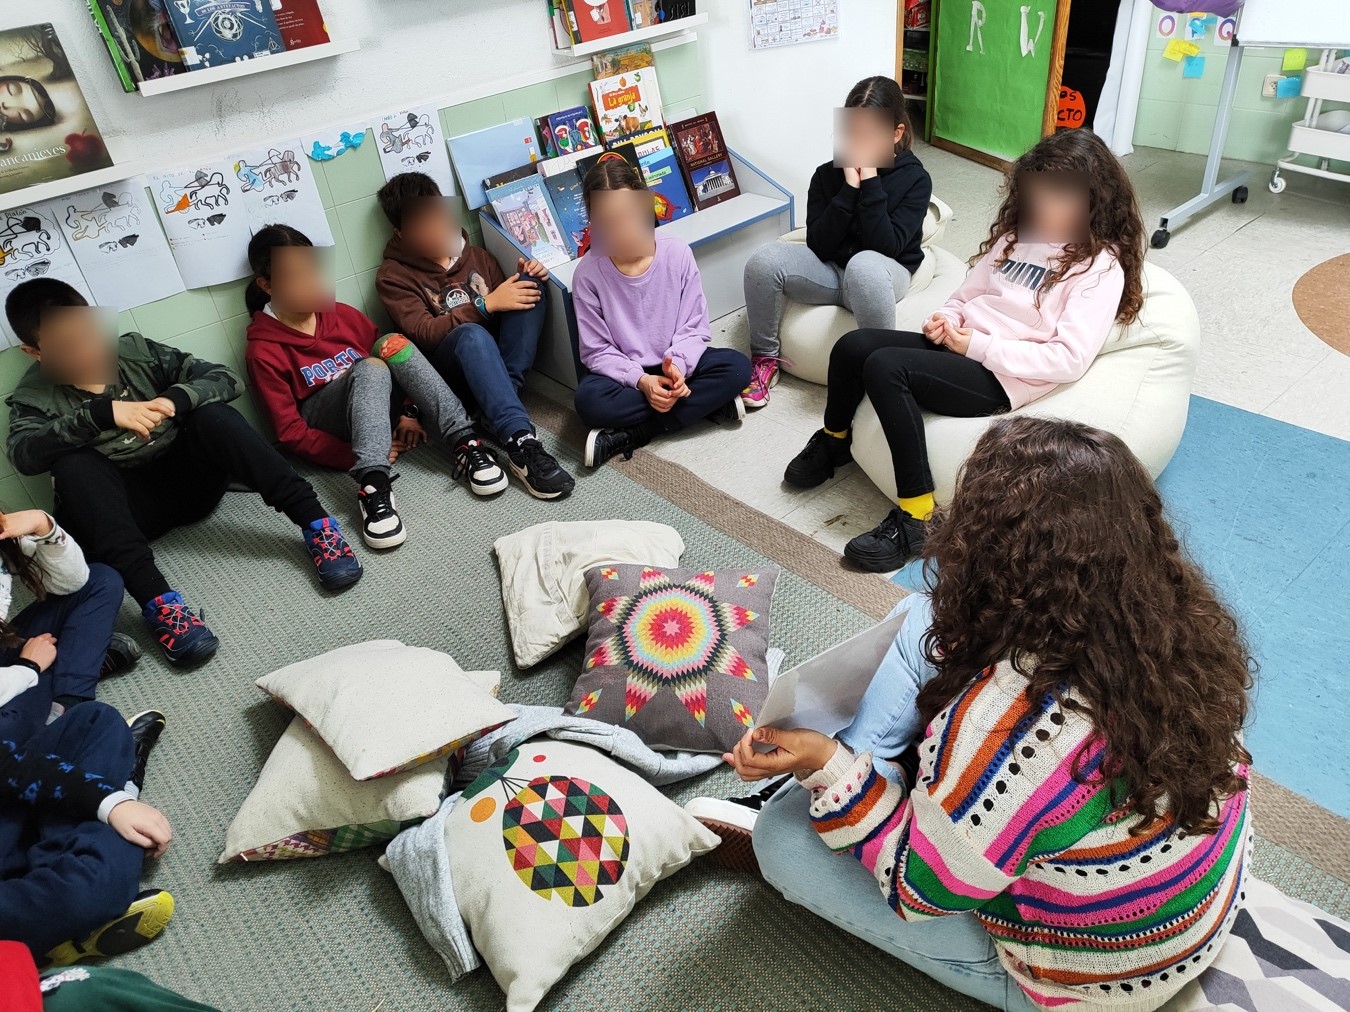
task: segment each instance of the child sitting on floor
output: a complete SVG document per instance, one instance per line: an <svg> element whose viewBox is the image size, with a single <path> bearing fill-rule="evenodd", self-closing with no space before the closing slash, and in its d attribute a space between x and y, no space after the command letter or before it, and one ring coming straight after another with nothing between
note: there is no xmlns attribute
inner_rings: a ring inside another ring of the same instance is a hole
<svg viewBox="0 0 1350 1012"><path fill-rule="evenodd" d="M26 354L36 360L7 399L11 412L6 452L17 470L24 475L52 474L58 517L94 560L107 563L120 574L170 664L201 663L214 654L220 642L159 571L149 541L173 528L209 517L233 480L259 493L266 503L296 523L322 586L333 591L356 583L363 571L336 522L321 505L312 487L228 402L239 395L243 384L231 370L129 332L116 340L77 290L56 278L38 278L17 285L6 298L6 315Z"/></svg>
<svg viewBox="0 0 1350 1012"><path fill-rule="evenodd" d="M287 225L270 225L254 234L247 252L255 277L245 296L251 317L245 359L249 377L269 413L281 447L321 465L348 469L357 482L363 540L372 548L393 548L407 538L391 489L391 467L398 456L429 438L419 419L423 417L454 452L456 477L466 475L472 492L488 496L505 489L508 480L494 457L478 438L463 405L421 353L401 334L380 335L376 325L360 311L333 300L308 237ZM408 396L396 428L392 425L395 387Z"/></svg>
<svg viewBox="0 0 1350 1012"><path fill-rule="evenodd" d="M699 270L687 243L656 231L651 196L638 171L621 158L602 158L587 174L582 186L590 218L592 246L575 268L572 287L578 330L579 356L589 373L581 378L575 396L576 411L591 430L586 443L585 464L596 468L618 453L627 458L658 435L678 431L710 415L735 421L745 417L740 393L750 376L750 360L735 350L709 347L711 332Z"/></svg>
<svg viewBox="0 0 1350 1012"><path fill-rule="evenodd" d="M533 497L551 500L568 496L575 486L574 478L543 448L520 398L526 372L533 363L546 312L539 284L549 275L540 262L520 258L516 273L507 279L491 253L468 242L467 234L458 227L435 181L421 172L396 174L378 193L379 204L394 229L376 278L377 290L395 326L419 347L433 366L463 398L476 402L491 436L507 451L509 465Z"/></svg>

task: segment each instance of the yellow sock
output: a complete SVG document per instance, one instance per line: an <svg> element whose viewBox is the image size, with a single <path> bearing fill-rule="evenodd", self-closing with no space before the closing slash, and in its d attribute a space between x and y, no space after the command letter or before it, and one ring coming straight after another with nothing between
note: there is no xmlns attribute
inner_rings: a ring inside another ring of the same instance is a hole
<svg viewBox="0 0 1350 1012"><path fill-rule="evenodd" d="M929 520L935 509L934 495L930 492L920 496L908 498L898 498L897 503L900 508L914 518L923 521Z"/></svg>
<svg viewBox="0 0 1350 1012"><path fill-rule="evenodd" d="M828 435L837 439L846 439L850 431L846 429L838 432L830 430L826 428L821 429Z"/></svg>

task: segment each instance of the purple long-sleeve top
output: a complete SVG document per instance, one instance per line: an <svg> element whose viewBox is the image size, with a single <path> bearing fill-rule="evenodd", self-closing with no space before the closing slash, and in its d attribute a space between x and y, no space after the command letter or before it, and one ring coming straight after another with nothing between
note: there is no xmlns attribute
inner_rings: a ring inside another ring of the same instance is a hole
<svg viewBox="0 0 1350 1012"><path fill-rule="evenodd" d="M587 369L628 386L636 386L646 367L659 365L668 351L686 377L694 372L711 337L708 311L698 268L690 247L679 239L657 233L654 259L646 272L634 278L622 274L607 257L591 253L582 258L575 269L572 286L581 362Z"/></svg>

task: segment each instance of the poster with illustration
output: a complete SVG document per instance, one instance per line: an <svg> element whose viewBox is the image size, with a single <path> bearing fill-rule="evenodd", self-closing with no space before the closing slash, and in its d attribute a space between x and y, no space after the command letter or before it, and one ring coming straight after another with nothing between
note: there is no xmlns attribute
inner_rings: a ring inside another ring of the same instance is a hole
<svg viewBox="0 0 1350 1012"><path fill-rule="evenodd" d="M444 195L450 196L455 193L450 160L438 113L434 107L429 106L395 112L380 118L374 125L374 135L386 180L400 173L412 171L422 172L435 180Z"/></svg>
<svg viewBox="0 0 1350 1012"><path fill-rule="evenodd" d="M0 194L111 167L112 162L64 49L51 24L40 24L0 31Z"/></svg>
<svg viewBox="0 0 1350 1012"><path fill-rule="evenodd" d="M249 273L246 254L250 232L248 219L239 195L239 185L229 162L209 162L176 170L149 174L151 194L183 280L190 289L236 280Z"/></svg>
<svg viewBox="0 0 1350 1012"><path fill-rule="evenodd" d="M303 232L315 246L333 246L334 239L313 173L313 167L304 154L302 142L299 138L273 142L261 148L243 152L232 161L233 178L252 233L269 224L286 224Z"/></svg>
<svg viewBox="0 0 1350 1012"><path fill-rule="evenodd" d="M146 193L146 180L142 177L107 186L90 189L55 199L51 203L59 213L60 224L71 251L98 305L124 310L184 292L185 285Z"/></svg>
<svg viewBox="0 0 1350 1012"><path fill-rule="evenodd" d="M18 284L33 278L48 277L65 281L77 289L92 303L96 301L71 252L58 222L57 202L46 202L0 212L0 304ZM0 338L7 347L20 343L0 312Z"/></svg>

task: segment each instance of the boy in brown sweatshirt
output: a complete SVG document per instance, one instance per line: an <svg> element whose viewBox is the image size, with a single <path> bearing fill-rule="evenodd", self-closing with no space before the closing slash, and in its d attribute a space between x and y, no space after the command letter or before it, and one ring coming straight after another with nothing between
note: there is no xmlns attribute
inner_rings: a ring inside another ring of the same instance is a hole
<svg viewBox="0 0 1350 1012"><path fill-rule="evenodd" d="M470 395L481 409L483 422L506 451L510 467L532 495L545 500L566 497L574 488L574 478L542 447L519 396L526 370L532 365L544 321L545 305L540 287L548 272L537 260L519 259L516 272L508 279L489 251L469 244L467 234L455 224L435 181L421 172L395 175L376 195L394 230L376 277L377 290L396 327L419 347L428 360L457 392Z"/></svg>

